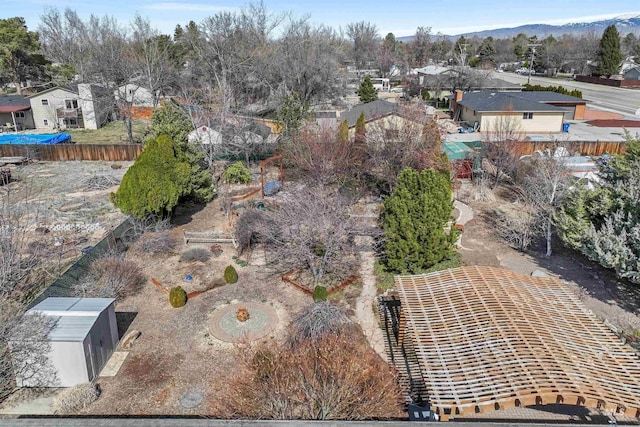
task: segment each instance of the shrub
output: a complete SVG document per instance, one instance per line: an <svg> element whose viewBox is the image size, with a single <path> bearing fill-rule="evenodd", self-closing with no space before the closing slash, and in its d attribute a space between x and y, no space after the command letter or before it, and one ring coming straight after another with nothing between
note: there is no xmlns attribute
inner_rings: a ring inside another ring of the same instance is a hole
<svg viewBox="0 0 640 427"><path fill-rule="evenodd" d="M238 275L236 269L231 265L230 265L225 268L224 273L224 278L226 283L229 284L233 284L237 282L238 280Z"/></svg>
<svg viewBox="0 0 640 427"><path fill-rule="evenodd" d="M137 244L138 249L145 253L158 254L167 254L173 252L177 244L176 239L167 232L157 232L145 233L139 240Z"/></svg>
<svg viewBox="0 0 640 427"><path fill-rule="evenodd" d="M181 254L180 261L189 262L196 261L205 262L209 260L211 256L211 252L204 248L193 248L185 251Z"/></svg>
<svg viewBox="0 0 640 427"><path fill-rule="evenodd" d="M327 300L328 298L328 293L327 288L323 286L318 285L314 288L313 292L313 296L314 302L322 302Z"/></svg>
<svg viewBox="0 0 640 427"><path fill-rule="evenodd" d="M108 255L93 262L89 269L89 274L73 288L74 295L81 297L104 298L122 298L137 293L145 282L145 278L140 268L135 262L126 260L116 255Z"/></svg>
<svg viewBox="0 0 640 427"><path fill-rule="evenodd" d="M329 335L338 335L345 331L345 327L352 324L349 318L343 310L327 301L313 303L308 305L298 312L291 323L289 337L289 341L293 346L304 340L316 340Z"/></svg>
<svg viewBox="0 0 640 427"><path fill-rule="evenodd" d="M143 151L125 174L120 186L116 192L111 194L111 201L124 213L139 219L143 219L151 215L163 217L168 215L177 205L180 199L191 191L191 167L184 154L172 139L163 135L146 143Z"/></svg>
<svg viewBox="0 0 640 427"><path fill-rule="evenodd" d="M402 411L402 394L397 375L392 368L377 355L369 345L362 333L355 329L336 335L329 335L317 340L303 340L293 348L288 345L277 345L261 346L254 354L248 353L247 362L230 374L231 378L219 401L220 409L224 416L254 419L309 419L358 420L400 417L407 413Z"/></svg>
<svg viewBox="0 0 640 427"><path fill-rule="evenodd" d="M172 307L177 308L182 307L186 304L187 298L187 294L181 286L176 286L170 290L169 297L169 301Z"/></svg>
<svg viewBox="0 0 640 427"><path fill-rule="evenodd" d="M74 414L81 410L86 408L91 404L97 400L100 395L99 389L94 384L79 384L77 385L66 389L53 399L52 406L56 415Z"/></svg>
<svg viewBox="0 0 640 427"><path fill-rule="evenodd" d="M251 174L249 170L241 161L237 161L226 168L226 169L223 175L224 180L230 183L241 184L245 184L251 182Z"/></svg>

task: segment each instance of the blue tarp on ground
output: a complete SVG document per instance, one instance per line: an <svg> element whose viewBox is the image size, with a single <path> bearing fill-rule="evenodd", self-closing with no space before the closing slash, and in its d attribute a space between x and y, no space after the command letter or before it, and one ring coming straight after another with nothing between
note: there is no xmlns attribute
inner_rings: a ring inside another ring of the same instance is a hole
<svg viewBox="0 0 640 427"><path fill-rule="evenodd" d="M71 142L71 135L67 133L59 133L57 134L14 134L0 135L0 144L56 144L60 143Z"/></svg>

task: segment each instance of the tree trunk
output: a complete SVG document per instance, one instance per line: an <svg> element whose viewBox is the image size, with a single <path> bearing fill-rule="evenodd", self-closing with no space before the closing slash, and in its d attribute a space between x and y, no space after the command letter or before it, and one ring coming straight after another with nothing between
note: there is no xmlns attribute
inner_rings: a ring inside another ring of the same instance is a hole
<svg viewBox="0 0 640 427"><path fill-rule="evenodd" d="M551 218L548 218L546 222L546 252L545 257L550 257L552 253L551 243L552 239L552 229Z"/></svg>

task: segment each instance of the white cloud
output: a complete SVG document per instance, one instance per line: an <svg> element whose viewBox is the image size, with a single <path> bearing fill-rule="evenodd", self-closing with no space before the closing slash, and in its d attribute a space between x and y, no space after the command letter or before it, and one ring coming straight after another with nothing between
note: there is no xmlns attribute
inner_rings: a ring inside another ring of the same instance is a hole
<svg viewBox="0 0 640 427"><path fill-rule="evenodd" d="M224 11L231 10L235 10L236 8L215 5L198 3L165 2L161 2L143 6L142 8L150 10L171 11L191 11L214 12Z"/></svg>

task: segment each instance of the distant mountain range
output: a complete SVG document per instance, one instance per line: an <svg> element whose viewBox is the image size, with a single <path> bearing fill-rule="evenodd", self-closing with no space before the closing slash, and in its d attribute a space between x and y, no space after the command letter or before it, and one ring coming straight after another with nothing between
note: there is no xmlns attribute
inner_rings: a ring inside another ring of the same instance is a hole
<svg viewBox="0 0 640 427"><path fill-rule="evenodd" d="M536 24L531 24L510 28L504 28L452 35L448 36L456 40L461 34L466 38L470 38L476 36L483 38L491 36L495 39L502 38L511 38L520 33L524 33L530 36L536 35L539 39L551 35L558 37L564 34L578 35L590 32L594 32L600 36L606 27L613 24L623 36L629 33L633 33L640 34L640 15L622 15L614 18L593 22L571 23L560 25ZM398 37L398 41L408 42L412 40L414 36L409 36L405 37Z"/></svg>

